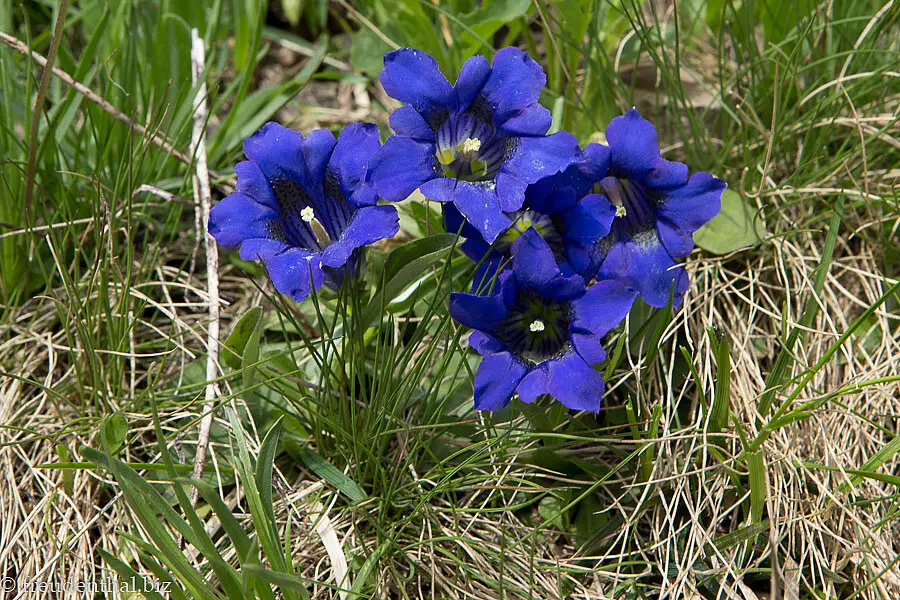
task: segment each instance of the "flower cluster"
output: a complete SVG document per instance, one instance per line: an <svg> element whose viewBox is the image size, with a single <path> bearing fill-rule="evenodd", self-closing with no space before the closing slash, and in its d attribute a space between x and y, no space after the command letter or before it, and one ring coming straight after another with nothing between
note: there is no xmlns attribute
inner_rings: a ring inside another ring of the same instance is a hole
<svg viewBox="0 0 900 600"><path fill-rule="evenodd" d="M301 301L324 284L335 287L361 259L360 248L398 233L398 211L387 202L401 201L417 190L427 198L442 203L447 230L465 237L460 249L478 264L470 293L451 293L450 315L473 330L469 345L484 357L475 377L475 409L498 410L516 394L527 403L546 393L573 410L599 411L605 383L594 366L606 359L600 338L624 320L637 296L653 307L679 305L689 283L681 260L693 250L693 233L718 214L725 183L705 172L690 174L686 165L662 158L655 129L633 109L611 121L605 132L608 146L594 143L581 149L573 135L563 131L548 135L552 116L537 100L547 80L541 67L521 50L510 47L499 50L490 64L482 55L467 60L452 86L431 56L408 47L386 54L380 81L389 96L407 104L391 113L393 133L382 146L375 124L351 124L337 138L321 129L304 136L270 122L243 144L247 161L237 164L238 189L211 210L209 231L223 246L240 249L241 258L263 260L277 290Z"/></svg>

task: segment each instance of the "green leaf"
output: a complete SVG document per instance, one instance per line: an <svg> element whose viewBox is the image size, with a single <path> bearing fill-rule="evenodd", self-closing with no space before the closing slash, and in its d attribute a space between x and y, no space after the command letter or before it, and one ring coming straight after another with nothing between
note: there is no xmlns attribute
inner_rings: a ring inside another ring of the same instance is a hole
<svg viewBox="0 0 900 600"><path fill-rule="evenodd" d="M767 495L766 482L766 469L764 456L761 451L748 453L749 484L750 486L750 523L759 523L762 519L762 515L765 508Z"/></svg>
<svg viewBox="0 0 900 600"><path fill-rule="evenodd" d="M102 558L115 570L119 577L119 582L127 582L135 584L136 589L141 591L142 596L150 600L165 600L165 597L155 590L154 581L148 579L133 569L123 561L100 548L99 552Z"/></svg>
<svg viewBox="0 0 900 600"><path fill-rule="evenodd" d="M538 506L538 512L544 521L545 526L556 531L566 531L565 518L565 511L558 497L550 495L543 497Z"/></svg>
<svg viewBox="0 0 900 600"><path fill-rule="evenodd" d="M281 0L281 7L288 22L295 28L300 22L303 10L303 0Z"/></svg>
<svg viewBox="0 0 900 600"><path fill-rule="evenodd" d="M240 369L243 362L242 358L249 343L253 351L251 340L255 339L255 351L258 359L259 347L259 334L261 329L262 309L258 306L250 309L236 322L231 333L226 340L222 358L223 362L232 369Z"/></svg>
<svg viewBox="0 0 900 600"><path fill-rule="evenodd" d="M262 308L254 307L245 313L235 325L225 344L225 350L222 354L224 363L232 369L241 369L243 394L255 424L260 428L264 425L266 416L265 401L254 387L260 355L260 341L262 329Z"/></svg>
<svg viewBox="0 0 900 600"><path fill-rule="evenodd" d="M706 430L710 433L719 433L728 422L730 403L731 372L730 343L728 337L723 337L718 343L718 347L716 351L716 378L713 402ZM710 331L710 337L714 340L716 335Z"/></svg>
<svg viewBox="0 0 900 600"><path fill-rule="evenodd" d="M694 234L694 240L697 246L716 254L727 254L740 248L753 245L759 242L766 233L761 222L756 219L754 209L742 196L731 190L725 190L722 195L722 205L720 213L708 223Z"/></svg>
<svg viewBox="0 0 900 600"><path fill-rule="evenodd" d="M383 66L383 55L393 49L387 43L371 30L367 28L362 28L352 36L350 59L354 67L361 72L371 76L376 76L381 70Z"/></svg>
<svg viewBox="0 0 900 600"><path fill-rule="evenodd" d="M255 475L256 482L260 498L265 515L271 522L275 522L273 503L273 481L272 483L274 461L276 454L278 442L282 428L282 423L280 418L266 434L259 449Z"/></svg>
<svg viewBox="0 0 900 600"><path fill-rule="evenodd" d="M115 412L103 418L101 422L101 434L104 447L111 453L115 454L121 449L127 436L128 424L127 420L123 414L119 412Z"/></svg>
<svg viewBox="0 0 900 600"><path fill-rule="evenodd" d="M366 560L357 573L349 595L347 596L348 600L360 600L365 597L371 597L362 595L363 590L369 587L371 577L380 558L389 548L391 541L388 539L381 543L371 555Z"/></svg>
<svg viewBox="0 0 900 600"><path fill-rule="evenodd" d="M365 491L355 482L329 462L314 451L308 448L300 448L299 455L304 464L317 475L332 485L342 493L354 503L360 503L367 499Z"/></svg>
<svg viewBox="0 0 900 600"><path fill-rule="evenodd" d="M391 252L384 267L383 285L376 293L363 314L363 325L372 327L377 321L383 309L395 298L408 287L423 277L431 268L436 263L448 256L457 243L458 237L454 232L432 236L408 243Z"/></svg>

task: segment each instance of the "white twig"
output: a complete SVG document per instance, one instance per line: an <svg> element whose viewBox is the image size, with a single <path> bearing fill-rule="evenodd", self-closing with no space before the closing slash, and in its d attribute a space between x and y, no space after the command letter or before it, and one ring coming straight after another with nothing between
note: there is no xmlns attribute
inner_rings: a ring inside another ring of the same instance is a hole
<svg viewBox="0 0 900 600"><path fill-rule="evenodd" d="M202 476L206 457L217 391L214 381L217 377L219 326L218 258L216 242L207 229L211 199L206 149L207 90L204 78L205 64L204 44L196 29L191 30L192 43L191 58L193 85L199 84L193 104L192 152L196 166L193 182L194 198L199 210L205 239L209 319L207 342L206 386L203 413L199 431L193 471L193 477L198 478ZM197 490L192 489L192 500L196 500Z"/></svg>

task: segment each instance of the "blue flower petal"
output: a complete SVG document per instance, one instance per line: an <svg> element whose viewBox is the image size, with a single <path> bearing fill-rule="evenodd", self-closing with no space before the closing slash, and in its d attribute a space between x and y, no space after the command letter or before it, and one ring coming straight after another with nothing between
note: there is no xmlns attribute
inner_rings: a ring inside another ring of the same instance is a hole
<svg viewBox="0 0 900 600"><path fill-rule="evenodd" d="M539 104L535 104L524 109L507 119L501 128L502 132L508 135L525 136L541 136L545 134L549 128L552 122L552 116L549 110Z"/></svg>
<svg viewBox="0 0 900 600"><path fill-rule="evenodd" d="M433 131L418 111L412 106L407 105L399 108L392 112L390 116L390 125L396 134L413 138L419 141L434 142L435 138Z"/></svg>
<svg viewBox="0 0 900 600"><path fill-rule="evenodd" d="M604 196L597 194L589 194L562 215L564 226L564 239L582 246L588 247L594 244L609 233L616 214L616 209Z"/></svg>
<svg viewBox="0 0 900 600"><path fill-rule="evenodd" d="M656 221L657 232L661 241L672 258L682 258L688 256L692 251L694 247L694 242L692 233L679 229L674 228L663 220Z"/></svg>
<svg viewBox="0 0 900 600"><path fill-rule="evenodd" d="M374 205L377 201L375 193L365 182L365 177L367 165L371 158L380 147L380 132L376 125L369 123L352 123L343 129L339 137L327 166L328 170L334 173L340 186L341 192L346 200L358 206Z"/></svg>
<svg viewBox="0 0 900 600"><path fill-rule="evenodd" d="M327 247L322 256L322 264L327 267L336 268L345 265L350 258L354 250L383 239L392 238L399 230L399 216L394 206L367 206L357 210L343 232L340 239Z"/></svg>
<svg viewBox="0 0 900 600"><path fill-rule="evenodd" d="M579 168L587 185L582 191L586 193L594 183L598 182L607 174L611 161L611 153L610 148L604 145L596 143L590 143L583 149L584 160L579 163Z"/></svg>
<svg viewBox="0 0 900 600"><path fill-rule="evenodd" d="M486 333L478 331L473 331L470 335L468 340L469 346L481 355L485 356L506 350L505 345L498 339Z"/></svg>
<svg viewBox="0 0 900 600"><path fill-rule="evenodd" d="M460 250L468 257L475 262L479 262L493 251L490 245L482 240L479 234L476 237L464 240L459 246Z"/></svg>
<svg viewBox="0 0 900 600"><path fill-rule="evenodd" d="M367 179L380 198L390 201L398 201L404 199L425 182L437 176L435 169L434 148L433 144L418 142L408 137L394 135L374 154L368 166Z"/></svg>
<svg viewBox="0 0 900 600"><path fill-rule="evenodd" d="M479 232L488 243L493 243L499 235L509 228L512 222L502 211L496 196L493 191L478 185L463 181L456 183L454 203L457 208L465 217Z"/></svg>
<svg viewBox="0 0 900 600"><path fill-rule="evenodd" d="M297 301L301 301L308 297L312 290L317 290L322 286L325 277L320 262L320 254L312 252L299 248L291 248L270 258L266 264L267 270L276 290L291 297Z"/></svg>
<svg viewBox="0 0 900 600"><path fill-rule="evenodd" d="M580 275L563 276L548 244L533 228L529 228L512 244L512 262L517 284L525 288L536 290L542 297L557 301L569 300L584 293L584 280Z"/></svg>
<svg viewBox="0 0 900 600"><path fill-rule="evenodd" d="M526 191L526 200L525 207L541 214L554 216L564 213L577 205L578 197L576 190L572 187L567 185L568 181L553 181L558 178L562 179L563 173L543 179L535 184L530 185ZM575 168L570 167L566 172Z"/></svg>
<svg viewBox="0 0 900 600"><path fill-rule="evenodd" d="M564 211L589 192L594 184L600 181L606 174L610 163L609 148L593 142L585 148L581 159L555 174L548 176L529 186L526 192L526 206L541 213L551 215L558 214ZM572 192L566 195L564 202L559 196L567 187Z"/></svg>
<svg viewBox="0 0 900 600"><path fill-rule="evenodd" d="M287 244L279 240L260 238L257 238L244 241L241 245L239 254L241 259L250 261L259 260L267 261L272 257L289 248Z"/></svg>
<svg viewBox="0 0 900 600"><path fill-rule="evenodd" d="M424 183L419 189L420 193L427 198L438 202L447 203L452 202L456 197L457 180L450 178L439 176Z"/></svg>
<svg viewBox="0 0 900 600"><path fill-rule="evenodd" d="M428 122L434 115L437 110L455 108L456 97L450 84L441 72L436 60L422 51L409 48L402 48L384 55L384 67L380 75L381 82L388 95L395 99L413 106Z"/></svg>
<svg viewBox="0 0 900 600"><path fill-rule="evenodd" d="M516 391L523 402L530 404L541 395L549 393L549 380L547 370L541 367L537 367L530 370L520 382L516 388Z"/></svg>
<svg viewBox="0 0 900 600"><path fill-rule="evenodd" d="M684 185L688 180L688 166L682 163L670 161L660 158L656 165L643 179L643 183L647 186L654 189L667 189Z"/></svg>
<svg viewBox="0 0 900 600"><path fill-rule="evenodd" d="M237 179L237 191L242 193L256 201L277 211L279 207L277 201L270 185L266 177L257 165L251 161L241 161L235 167L235 172Z"/></svg>
<svg viewBox="0 0 900 600"><path fill-rule="evenodd" d="M303 160L302 151L303 138L300 133L284 127L277 123L267 122L243 142L243 151L247 158L255 163L268 181L281 178L287 178L292 179L302 184L308 183L310 179Z"/></svg>
<svg viewBox="0 0 900 600"><path fill-rule="evenodd" d="M546 83L546 77L540 65L523 52L515 47L505 47L495 54L490 76L481 90L489 104L494 107L494 124L501 127L510 119L519 115L522 111L537 103L542 89ZM532 135L545 134L546 130Z"/></svg>
<svg viewBox="0 0 900 600"><path fill-rule="evenodd" d="M323 184L326 173L326 168L331 158L337 142L331 132L325 129L317 129L309 133L302 141L301 146L302 156L310 182L302 187L314 198L321 198L323 193Z"/></svg>
<svg viewBox="0 0 900 600"><path fill-rule="evenodd" d="M457 80L454 89L457 96L457 105L459 110L463 110L467 109L476 96L481 92L484 85L491 73L491 68L486 58L480 55L477 55L470 58L466 61L461 69Z"/></svg>
<svg viewBox="0 0 900 600"><path fill-rule="evenodd" d="M218 243L228 248L235 249L243 240L268 237L268 224L277 218L277 214L271 208L240 192L234 192L212 207L209 218L208 230Z"/></svg>
<svg viewBox="0 0 900 600"><path fill-rule="evenodd" d="M585 294L572 302L574 320L572 324L572 329L592 334L599 339L624 320L631 308L636 295L635 290L626 287L617 281L606 280L598 282L589 288Z"/></svg>
<svg viewBox="0 0 900 600"><path fill-rule="evenodd" d="M581 153L576 139L569 132L559 132L546 137L525 137L517 139L515 151L502 168L497 180L497 194L505 211L518 210L524 201L524 185L533 184L546 177L559 173L581 158Z"/></svg>
<svg viewBox="0 0 900 600"><path fill-rule="evenodd" d="M606 135L611 153L611 169L616 176L640 180L656 167L661 159L657 134L652 124L641 116L636 109L632 108L625 115L616 117L610 122L606 130Z"/></svg>
<svg viewBox="0 0 900 600"><path fill-rule="evenodd" d="M508 404L520 381L527 371L526 367L509 352L500 352L486 356L482 360L475 377L474 388L475 409L495 411L503 408Z"/></svg>
<svg viewBox="0 0 900 600"><path fill-rule="evenodd" d="M670 293L674 284L674 306L680 305L682 296L687 289L689 282L685 269L672 258L660 240L656 229L650 229L637 235L634 239L626 239L613 244L598 272L598 277L602 279L617 279L625 285L635 288L643 300L652 306L660 308L668 304Z"/></svg>
<svg viewBox="0 0 900 600"><path fill-rule="evenodd" d="M508 310L500 294L489 296L477 296L473 294L454 292L450 295L449 311L452 318L461 324L472 329L490 332L496 329L498 323L507 316Z"/></svg>
<svg viewBox="0 0 900 600"><path fill-rule="evenodd" d="M578 353L588 365L596 365L606 361L606 353L601 344L600 338L594 334L572 333L571 337L573 345Z"/></svg>
<svg viewBox="0 0 900 600"><path fill-rule="evenodd" d="M598 413L605 388L602 376L587 364L578 352L571 352L558 359L548 361L544 366L548 373L548 391L556 400L573 410L584 410Z"/></svg>
<svg viewBox="0 0 900 600"><path fill-rule="evenodd" d="M520 178L515 174L509 173L502 170L496 175L495 186L496 191L495 194L498 204L502 211L507 212L515 212L523 207L528 186L528 183Z"/></svg>
<svg viewBox="0 0 900 600"><path fill-rule="evenodd" d="M664 219L677 228L689 232L695 231L704 225L720 212L721 204L721 195L728 185L723 181L705 172L699 172L692 175L686 185L666 191L662 196L660 205L657 211L658 216Z"/></svg>
<svg viewBox="0 0 900 600"><path fill-rule="evenodd" d="M448 202L441 205L444 219L445 230L450 233L455 233L460 232L460 236L483 243L485 250L488 246L481 237L480 233L472 226L452 203ZM477 259L470 254L470 258L478 260L487 252L484 251L479 254ZM465 242L462 247L465 252L466 247ZM469 247L476 249L473 245Z"/></svg>

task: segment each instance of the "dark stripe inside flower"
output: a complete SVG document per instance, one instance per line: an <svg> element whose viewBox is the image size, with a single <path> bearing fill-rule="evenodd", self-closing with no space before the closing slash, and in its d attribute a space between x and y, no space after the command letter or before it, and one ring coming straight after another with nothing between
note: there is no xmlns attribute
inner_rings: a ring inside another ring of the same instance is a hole
<svg viewBox="0 0 900 600"><path fill-rule="evenodd" d="M380 146L379 130L374 124L354 123L345 128L337 140L328 130L316 130L305 136L274 123L268 123L244 142L244 152L248 160L236 165L237 189L210 210L209 230L219 243L229 248L239 248L242 260L263 260L276 289L300 301L325 284L336 287L350 266L356 263L360 248L382 239L393 237L399 229L399 217L394 206L377 206L377 195L365 182L366 163Z"/></svg>
<svg viewBox="0 0 900 600"><path fill-rule="evenodd" d="M692 234L715 216L720 210L721 195L726 186L725 182L705 172L698 172L689 177L687 165L663 159L659 149L657 134L653 126L633 108L624 115L613 119L606 130L610 153L610 167L606 177L599 181L595 189L614 205L616 215L610 236L596 242L590 250L590 265L586 270L603 279L617 279L637 290L644 301L655 307L667 306L671 295L675 306L679 305L688 286L688 275L679 260L690 254L694 246Z"/></svg>
<svg viewBox="0 0 900 600"><path fill-rule="evenodd" d="M592 366L604 362L606 355L601 345L601 338L626 317L635 297L635 292L615 281L601 281L586 290L582 276L562 274L549 246L534 229L530 227L512 244L512 269L499 274L494 294L487 296L459 293L451 294L450 313L456 321L475 330L469 340L471 346L484 357L475 376L475 409L480 410L497 410L506 406L515 393L527 404L546 393L571 409L598 412L604 391L604 380Z"/></svg>
<svg viewBox="0 0 900 600"><path fill-rule="evenodd" d="M537 103L546 78L540 66L518 49L509 47L497 51L492 66L484 56L474 56L464 64L455 85L451 86L432 57L418 50L404 48L385 55L381 81L389 96L408 104L392 113L391 125L395 133L375 155L369 166L368 178L380 196L391 201L403 200L418 188L425 197L441 202L452 202L485 239L492 242L512 224L508 213L522 208L527 186L564 169L580 157L577 142L570 133L560 132L546 136L551 120L549 111Z"/></svg>
<svg viewBox="0 0 900 600"><path fill-rule="evenodd" d="M605 176L609 162L609 150L598 144L591 144L586 147L581 160L562 171L527 187L525 204L521 210L507 214L513 224L489 245L479 231L467 223L453 205L444 204L445 227L452 232L460 231L467 239L460 247L473 260L481 263L473 278L473 291L486 288L496 276L498 269L508 265L513 243L528 229L534 229L547 243L564 274L576 273L589 278L593 273L589 271L591 249L609 233L615 214L615 208L601 195L592 192L593 185Z"/></svg>

